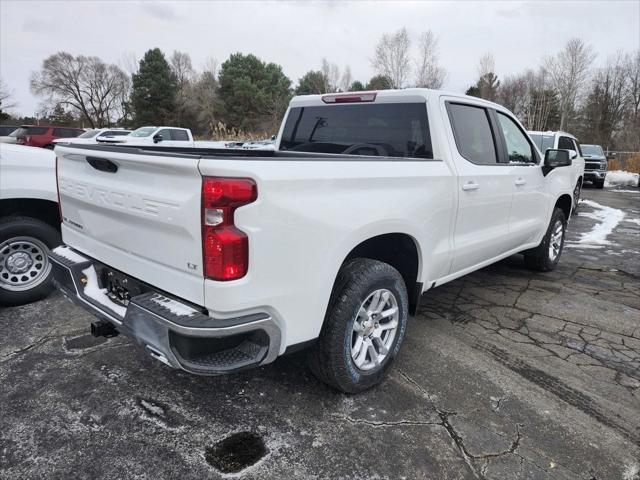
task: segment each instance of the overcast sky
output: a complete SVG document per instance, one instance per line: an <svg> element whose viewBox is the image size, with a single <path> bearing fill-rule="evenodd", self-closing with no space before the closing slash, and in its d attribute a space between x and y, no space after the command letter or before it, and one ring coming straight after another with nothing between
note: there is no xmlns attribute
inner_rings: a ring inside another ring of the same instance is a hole
<svg viewBox="0 0 640 480"><path fill-rule="evenodd" d="M420 32L431 29L439 38L439 60L448 73L445 88L461 92L475 81L478 60L486 51L495 55L497 75L502 77L540 64L544 56L557 51L573 36L580 36L598 52L597 65L620 49L629 52L640 47L640 0L617 1L497 2L467 1L452 2L400 1L307 2L281 1L192 1L157 2L153 1L29 1L0 0L0 75L13 94L15 113L34 114L40 101L29 92L29 78L47 56L58 51L99 56L106 61L123 65L128 58L140 59L146 50L159 46L167 55L174 50L189 52L196 68L201 69L211 56L222 62L233 52L254 53L265 61L279 63L294 84L307 70L319 68L323 56L341 68L349 64L354 78L366 82L374 73L369 63L380 35L406 26L415 43Z"/></svg>

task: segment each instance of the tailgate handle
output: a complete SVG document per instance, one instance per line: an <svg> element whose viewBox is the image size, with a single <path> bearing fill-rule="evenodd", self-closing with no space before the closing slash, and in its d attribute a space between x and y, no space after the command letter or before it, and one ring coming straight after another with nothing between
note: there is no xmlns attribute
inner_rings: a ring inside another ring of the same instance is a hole
<svg viewBox="0 0 640 480"><path fill-rule="evenodd" d="M113 173L117 172L118 168L117 164L110 160L96 157L86 157L87 162L94 168L100 171L108 172L109 173Z"/></svg>

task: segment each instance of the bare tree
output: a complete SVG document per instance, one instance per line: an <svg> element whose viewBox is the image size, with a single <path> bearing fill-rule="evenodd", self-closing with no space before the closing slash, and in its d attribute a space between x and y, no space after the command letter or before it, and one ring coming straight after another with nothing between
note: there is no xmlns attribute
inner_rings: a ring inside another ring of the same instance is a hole
<svg viewBox="0 0 640 480"><path fill-rule="evenodd" d="M420 35L418 44L419 52L419 58L416 64L417 69L416 86L423 88L441 89L446 77L446 71L438 65L437 56L438 40L430 29Z"/></svg>
<svg viewBox="0 0 640 480"><path fill-rule="evenodd" d="M203 71L206 72L210 72L214 79L217 79L218 76L219 64L218 60L215 57L211 56L205 60Z"/></svg>
<svg viewBox="0 0 640 480"><path fill-rule="evenodd" d="M567 42L566 47L555 56L547 58L545 64L552 85L560 100L560 129L566 129L568 117L575 107L589 74L589 67L595 57L593 49L578 38L573 38Z"/></svg>
<svg viewBox="0 0 640 480"><path fill-rule="evenodd" d="M339 90L340 74L339 68L336 64L330 63L324 58L322 60L321 71L324 77L326 83L325 88L325 92L335 92Z"/></svg>
<svg viewBox="0 0 640 480"><path fill-rule="evenodd" d="M495 60L494 56L490 53L485 53L480 59L477 69L479 77L483 77L489 74L496 74L495 65Z"/></svg>
<svg viewBox="0 0 640 480"><path fill-rule="evenodd" d="M626 66L627 86L626 93L631 106L632 119L636 120L640 120L640 48L627 57L626 62Z"/></svg>
<svg viewBox="0 0 640 480"><path fill-rule="evenodd" d="M394 34L384 34L377 44L372 64L377 73L390 79L393 88L401 88L405 85L410 73L411 68L410 61L410 39L406 28L403 27Z"/></svg>
<svg viewBox="0 0 640 480"><path fill-rule="evenodd" d="M78 111L81 116L85 118L92 128L110 125L121 118L130 86L130 80L126 73L117 66L106 64L98 57L73 56L65 52L59 52L44 60L41 70L32 74L30 84L32 92L37 95L47 97L47 101L64 106L68 106Z"/></svg>
<svg viewBox="0 0 640 480"><path fill-rule="evenodd" d="M353 79L350 67L347 65L344 69L341 79L340 84L340 88L344 91L349 91L353 81Z"/></svg>
<svg viewBox="0 0 640 480"><path fill-rule="evenodd" d="M175 76L178 82L178 84L181 88L191 82L195 75L190 56L189 54L184 52L174 51L170 59L170 63L171 69Z"/></svg>
<svg viewBox="0 0 640 480"><path fill-rule="evenodd" d="M0 78L0 111L3 109L9 109L14 108L17 104L13 100L13 93L8 87L5 83L3 79Z"/></svg>
<svg viewBox="0 0 640 480"><path fill-rule="evenodd" d="M139 65L139 61L135 53L136 52L129 51L121 56L120 60L118 64L120 68L131 76L138 72Z"/></svg>

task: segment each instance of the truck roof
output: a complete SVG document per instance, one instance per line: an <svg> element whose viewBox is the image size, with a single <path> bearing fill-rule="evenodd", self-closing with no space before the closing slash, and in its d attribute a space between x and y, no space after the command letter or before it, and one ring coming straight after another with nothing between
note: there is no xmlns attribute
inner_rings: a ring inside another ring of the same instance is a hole
<svg viewBox="0 0 640 480"><path fill-rule="evenodd" d="M563 131L530 131L532 130L528 131L529 134L550 135L560 135L567 136L575 140L578 140L577 137L570 133Z"/></svg>
<svg viewBox="0 0 640 480"><path fill-rule="evenodd" d="M316 106L323 106L329 103L323 100L323 97L334 97L368 95L375 94L375 102L383 103L404 102L411 102L416 101L418 97L426 99L438 98L442 96L455 97L470 100L478 104L482 104L496 109L505 110L503 106L487 100L458 93L441 90L437 90L422 88L409 88L405 89L397 89L370 91L352 92L341 92L313 95L305 95L295 96L291 101L289 107ZM342 104L350 102L335 102Z"/></svg>

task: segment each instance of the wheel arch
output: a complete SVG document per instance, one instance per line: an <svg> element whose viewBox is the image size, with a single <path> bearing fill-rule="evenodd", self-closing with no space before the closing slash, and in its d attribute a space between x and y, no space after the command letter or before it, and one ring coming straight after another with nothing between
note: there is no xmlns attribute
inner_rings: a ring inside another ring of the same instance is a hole
<svg viewBox="0 0 640 480"><path fill-rule="evenodd" d="M409 299L409 305L410 313L414 315L417 310L422 290L422 284L419 280L420 266L420 249L417 240L407 233L393 232L376 235L362 241L351 249L344 259L341 265L354 258L368 258L386 263L398 270L405 282Z"/></svg>
<svg viewBox="0 0 640 480"><path fill-rule="evenodd" d="M565 193L560 196L556 201L554 208L560 208L563 212L565 216L565 219L569 219L572 210L573 204L573 199L571 195Z"/></svg>
<svg viewBox="0 0 640 480"><path fill-rule="evenodd" d="M0 200L0 217L19 216L25 216L38 219L48 224L60 232L60 216L57 202L43 199L23 198L12 198L10 199L4 199Z"/></svg>

